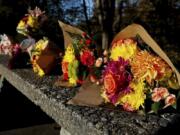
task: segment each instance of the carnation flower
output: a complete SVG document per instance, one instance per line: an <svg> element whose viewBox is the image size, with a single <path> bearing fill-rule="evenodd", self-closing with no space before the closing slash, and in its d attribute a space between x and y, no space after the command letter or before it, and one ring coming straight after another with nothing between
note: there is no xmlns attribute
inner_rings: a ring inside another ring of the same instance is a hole
<svg viewBox="0 0 180 135"><path fill-rule="evenodd" d="M167 106L174 105L176 102L176 96L173 94L171 94L167 96L165 100L165 104L164 108L169 107Z"/></svg>
<svg viewBox="0 0 180 135"><path fill-rule="evenodd" d="M120 57L118 61L110 61L107 65L103 73L104 89L108 98L111 103L116 104L118 97L126 93L129 93L131 90L129 86L130 81L132 80L132 76L131 75L128 71L128 61L126 61L122 58Z"/></svg>
<svg viewBox="0 0 180 135"><path fill-rule="evenodd" d="M168 88L160 87L158 88L154 88L153 92L152 93L152 100L155 102L159 102L161 100L166 98L169 94L168 90L166 89Z"/></svg>
<svg viewBox="0 0 180 135"><path fill-rule="evenodd" d="M90 67L94 65L95 58L93 54L90 50L86 49L84 51L83 49L81 53L80 54L80 61L81 61L83 65Z"/></svg>
<svg viewBox="0 0 180 135"><path fill-rule="evenodd" d="M130 59L134 56L137 51L137 43L131 39L126 39L122 40L118 40L117 42L113 43L111 50L110 54L111 52L110 58L115 61L117 61L119 57L121 57L125 59L126 60Z"/></svg>

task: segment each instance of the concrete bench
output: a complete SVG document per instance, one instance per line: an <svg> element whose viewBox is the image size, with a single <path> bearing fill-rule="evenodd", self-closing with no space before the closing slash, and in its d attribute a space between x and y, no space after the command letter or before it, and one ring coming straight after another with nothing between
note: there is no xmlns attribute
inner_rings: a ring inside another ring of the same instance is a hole
<svg viewBox="0 0 180 135"><path fill-rule="evenodd" d="M6 56L0 55L0 71L1 77L3 77L36 105L38 106L47 114L59 124L62 128L60 135L123 135L131 135L140 134L144 135L149 134L171 134L179 130L180 126L180 115L178 114L167 113L160 116L154 115L149 115L143 116L136 113L131 113L122 111L107 109L99 107L97 108L75 106L71 105L67 105L66 102L73 97L78 90L78 88L73 88L69 89L65 88L54 88L53 84L58 77L59 76L46 76L42 78L33 73L32 69L18 69L8 70L7 65L8 57Z"/></svg>

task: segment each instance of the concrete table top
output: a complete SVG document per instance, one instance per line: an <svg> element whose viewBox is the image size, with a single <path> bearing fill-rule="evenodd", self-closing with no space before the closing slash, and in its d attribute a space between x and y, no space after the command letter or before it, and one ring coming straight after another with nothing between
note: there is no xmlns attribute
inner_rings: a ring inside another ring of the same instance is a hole
<svg viewBox="0 0 180 135"><path fill-rule="evenodd" d="M46 76L41 78L34 74L31 68L14 69L12 70L8 69L7 66L8 57L6 56L0 55L0 74L19 91L32 101L35 105L40 106L41 109L53 119L61 126L73 135L131 135L140 134L144 135L148 134L168 134L177 131L180 126L180 115L176 114L168 113L160 116L154 115L140 115L136 113L132 113L128 112L114 110L97 107L92 108L90 107L84 107L69 105L66 104L67 101L73 97L78 90L78 88L54 88L53 84L59 76Z"/></svg>

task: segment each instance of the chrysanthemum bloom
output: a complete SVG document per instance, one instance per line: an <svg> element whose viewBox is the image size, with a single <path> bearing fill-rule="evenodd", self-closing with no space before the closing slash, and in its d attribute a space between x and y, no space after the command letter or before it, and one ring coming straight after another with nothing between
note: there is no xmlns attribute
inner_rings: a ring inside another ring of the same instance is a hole
<svg viewBox="0 0 180 135"><path fill-rule="evenodd" d="M39 76L44 76L45 74L45 73L37 63L37 61L43 50L45 49L49 42L46 38L39 40L35 45L31 55L32 55L31 58L31 60L34 72L38 73Z"/></svg>
<svg viewBox="0 0 180 135"><path fill-rule="evenodd" d="M172 71L168 65L167 66L166 62L159 57L153 55L146 51L139 51L134 57L130 64L131 64L131 69L135 79L139 80L140 79L146 79L146 80L149 84L151 83L153 79L158 80L160 80L167 77L170 77L172 73Z"/></svg>
<svg viewBox="0 0 180 135"><path fill-rule="evenodd" d="M160 87L158 88L154 88L153 92L152 93L152 101L156 102L160 102L159 101L166 98L169 94L169 93L167 89L168 88Z"/></svg>
<svg viewBox="0 0 180 135"><path fill-rule="evenodd" d="M103 73L103 85L105 93L107 97L111 103L116 104L118 98L124 94L127 93L129 93L131 90L129 86L130 81L132 80L132 76L131 75L128 71L128 67L129 63L122 58L118 58L120 59L117 61L110 61L107 65Z"/></svg>
<svg viewBox="0 0 180 135"><path fill-rule="evenodd" d="M83 49L81 53L80 54L80 61L81 61L83 65L90 67L94 65L95 58L93 54L90 50L86 49L84 51Z"/></svg>
<svg viewBox="0 0 180 135"><path fill-rule="evenodd" d="M69 46L66 48L65 54L63 58L63 61L71 63L75 58L74 49L71 45L67 45Z"/></svg>
<svg viewBox="0 0 180 135"><path fill-rule="evenodd" d="M64 78L64 79L69 81L69 83L73 84L71 85L76 85L78 79L77 75L78 65L78 61L76 60L74 52L74 48L70 45L68 45L68 47L66 49L65 54L63 58L62 65L62 70Z"/></svg>
<svg viewBox="0 0 180 135"><path fill-rule="evenodd" d="M78 69L79 63L77 59L75 59L75 60L68 64L68 71L69 83L75 86L77 85L78 77Z"/></svg>
<svg viewBox="0 0 180 135"><path fill-rule="evenodd" d="M126 39L122 40L119 40L114 43L113 44L111 50L110 54L111 52L110 58L115 61L117 61L119 57L121 57L125 59L125 60L129 60L130 59L136 54L137 50L137 42L136 42L131 39Z"/></svg>
<svg viewBox="0 0 180 135"><path fill-rule="evenodd" d="M37 18L30 15L28 16L27 25L32 28L37 28L38 27L38 23Z"/></svg>
<svg viewBox="0 0 180 135"><path fill-rule="evenodd" d="M165 100L165 104L164 108L168 107L169 106L174 105L176 102L176 96L173 94L171 94L167 96Z"/></svg>
<svg viewBox="0 0 180 135"><path fill-rule="evenodd" d="M117 104L123 105L123 108L126 110L134 111L139 109L141 107L139 106L144 107L143 105L146 98L146 96L144 90L145 84L142 80L137 82L132 82L130 83L130 87L132 90L130 93L126 94L125 94L119 98Z"/></svg>

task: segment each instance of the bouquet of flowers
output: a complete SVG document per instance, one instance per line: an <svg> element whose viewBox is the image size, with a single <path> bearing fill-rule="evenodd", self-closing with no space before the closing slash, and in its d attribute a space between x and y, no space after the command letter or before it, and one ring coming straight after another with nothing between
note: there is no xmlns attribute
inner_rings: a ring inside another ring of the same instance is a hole
<svg viewBox="0 0 180 135"><path fill-rule="evenodd" d="M39 17L43 15L45 12L40 10L38 7L37 8L36 6L34 10L29 9L28 12L28 14L24 15L26 16L22 18L18 24L17 28L17 32L25 36L28 36L30 31L36 31L37 28L38 30L39 24L39 20L38 22Z"/></svg>
<svg viewBox="0 0 180 135"><path fill-rule="evenodd" d="M95 43L93 39L85 33L83 33L81 37L79 39L75 39L66 49L65 54L62 61L62 66L63 78L64 80L69 82L72 86L76 86L78 84L82 84L83 80L87 77L88 73L89 72L90 72L94 64L95 58L94 51L95 47Z"/></svg>
<svg viewBox="0 0 180 135"><path fill-rule="evenodd" d="M144 113L151 112L157 113L163 110L168 108L176 111L177 105L177 101L179 97L180 93L180 77L179 73L164 52L160 48L141 25L133 24L122 30L121 32L117 34L112 42L112 45L109 51L105 51L102 57L97 59L94 64L95 65L94 72L89 75L90 76L89 81L94 82L99 85L97 87L92 83L90 84L94 86L87 85L90 83L83 84L79 91L74 98L67 103L74 104L90 106L97 106L101 105L105 103L111 104L119 107L127 111L143 111ZM92 97L88 97L88 95L93 95ZM98 100L93 97L99 98ZM96 73L96 72L98 73L98 78Z"/></svg>
<svg viewBox="0 0 180 135"><path fill-rule="evenodd" d="M4 34L5 35L0 35L0 54L7 55L9 55L10 58L8 62L8 66L10 69L19 67L27 65L27 60L28 58L21 45L17 43L13 43L8 36Z"/></svg>
<svg viewBox="0 0 180 135"><path fill-rule="evenodd" d="M13 46L10 39L9 38L6 34L2 34L4 35L0 35L0 54L7 54L5 55L10 54L11 54L12 48Z"/></svg>
<svg viewBox="0 0 180 135"><path fill-rule="evenodd" d="M172 82L177 82L175 75L170 67L163 59L151 52L146 49L142 49L137 41L133 39L129 38L120 39L113 43L110 53L110 60L107 64L102 74L103 82L102 97L104 98L105 102L109 102L116 106L121 105L125 110L130 111L134 111L141 110L157 112L160 108L161 109L165 108L169 106L176 108L177 97L178 93L176 89L180 88L176 84L172 85ZM151 104L149 108L145 105L147 101L147 104Z"/></svg>

